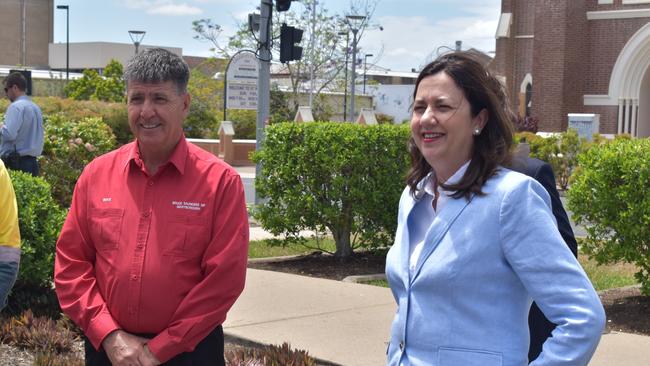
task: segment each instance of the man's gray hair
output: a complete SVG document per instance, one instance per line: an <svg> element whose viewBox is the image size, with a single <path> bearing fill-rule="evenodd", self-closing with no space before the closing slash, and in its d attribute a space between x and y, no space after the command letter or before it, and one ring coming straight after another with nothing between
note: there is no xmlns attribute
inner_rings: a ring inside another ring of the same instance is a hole
<svg viewBox="0 0 650 366"><path fill-rule="evenodd" d="M128 88L129 82L155 83L171 81L176 85L179 94L186 93L189 76L189 68L186 62L179 56L163 48L148 48L134 56L128 63L123 76Z"/></svg>

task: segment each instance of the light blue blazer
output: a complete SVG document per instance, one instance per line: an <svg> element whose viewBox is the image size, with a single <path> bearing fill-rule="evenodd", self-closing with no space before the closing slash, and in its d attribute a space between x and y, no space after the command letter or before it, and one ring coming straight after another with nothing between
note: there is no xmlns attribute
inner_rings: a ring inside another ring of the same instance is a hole
<svg viewBox="0 0 650 366"><path fill-rule="evenodd" d="M396 239L387 256L386 275L398 307L393 321L387 354L389 365L474 366L526 366L529 341L528 312L534 299L549 320L558 325L544 345L542 353L531 365L587 365L597 346L605 323L604 309L588 278L564 242L557 229L551 210L550 198L542 186L527 176L503 168L483 186L484 196L474 195L469 203L466 199L451 199L435 219L425 235L425 243L412 279L409 274L409 238L408 217L417 202L406 187L400 199Z"/></svg>

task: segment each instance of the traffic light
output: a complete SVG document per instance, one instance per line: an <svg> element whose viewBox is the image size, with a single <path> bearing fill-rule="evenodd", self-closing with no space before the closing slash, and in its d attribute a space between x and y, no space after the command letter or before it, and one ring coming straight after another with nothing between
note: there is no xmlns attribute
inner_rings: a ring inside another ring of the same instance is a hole
<svg viewBox="0 0 650 366"><path fill-rule="evenodd" d="M280 62L285 63L295 60L300 60L302 56L302 47L295 45L300 43L303 35L303 30L287 25L283 23L281 27L280 44Z"/></svg>
<svg viewBox="0 0 650 366"><path fill-rule="evenodd" d="M287 11L289 10L291 3L292 0L276 0L276 11L280 12Z"/></svg>

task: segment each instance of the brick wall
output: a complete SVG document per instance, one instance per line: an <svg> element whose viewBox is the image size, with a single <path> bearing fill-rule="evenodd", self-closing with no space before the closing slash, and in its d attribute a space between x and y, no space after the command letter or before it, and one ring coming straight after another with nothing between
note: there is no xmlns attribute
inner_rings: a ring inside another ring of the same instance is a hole
<svg viewBox="0 0 650 366"><path fill-rule="evenodd" d="M639 29L650 21L650 18L634 18L630 19L600 20L590 20L588 29L589 37L587 41L589 71L585 76L585 88L588 92L585 94L607 94L609 86L612 70L617 60L622 49L629 40Z"/></svg>
<svg viewBox="0 0 650 366"><path fill-rule="evenodd" d="M518 111L520 86L527 72L531 72L533 79L533 91L532 113L540 118L540 129L544 131L562 131L567 128L567 113L597 113L601 115L600 128L602 133L616 133L617 128L618 110L617 106L584 106L584 95L607 94L612 70L624 46L639 29L649 22L650 18L639 18L604 20L587 20L586 11L605 11L627 9L649 9L650 4L622 5L622 0L615 0L613 4L597 4L597 0L502 0L502 12L513 12L513 25L510 38L497 40L497 51L495 62L497 72L506 77L508 90L513 108ZM534 39L516 38L520 35L534 35Z"/></svg>

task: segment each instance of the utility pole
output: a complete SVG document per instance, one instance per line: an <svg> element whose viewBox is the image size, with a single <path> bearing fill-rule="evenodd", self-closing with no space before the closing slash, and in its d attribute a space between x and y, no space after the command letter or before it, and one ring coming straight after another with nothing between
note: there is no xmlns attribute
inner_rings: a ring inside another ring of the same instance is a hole
<svg viewBox="0 0 650 366"><path fill-rule="evenodd" d="M264 141L265 135L265 125L268 120L270 112L270 80L271 42L272 16L272 0L261 0L260 11L261 11L260 20L259 70L258 85L258 100L256 128L256 151L260 150ZM256 177L261 176L261 165L258 161L256 165ZM260 197L256 190L255 197L255 205L260 204Z"/></svg>
<svg viewBox="0 0 650 366"><path fill-rule="evenodd" d="M311 43L310 64L310 83L309 104L310 108L313 108L313 97L315 85L315 69L314 60L315 44L316 16L316 12L317 0L313 0L312 9L311 40L310 38Z"/></svg>

